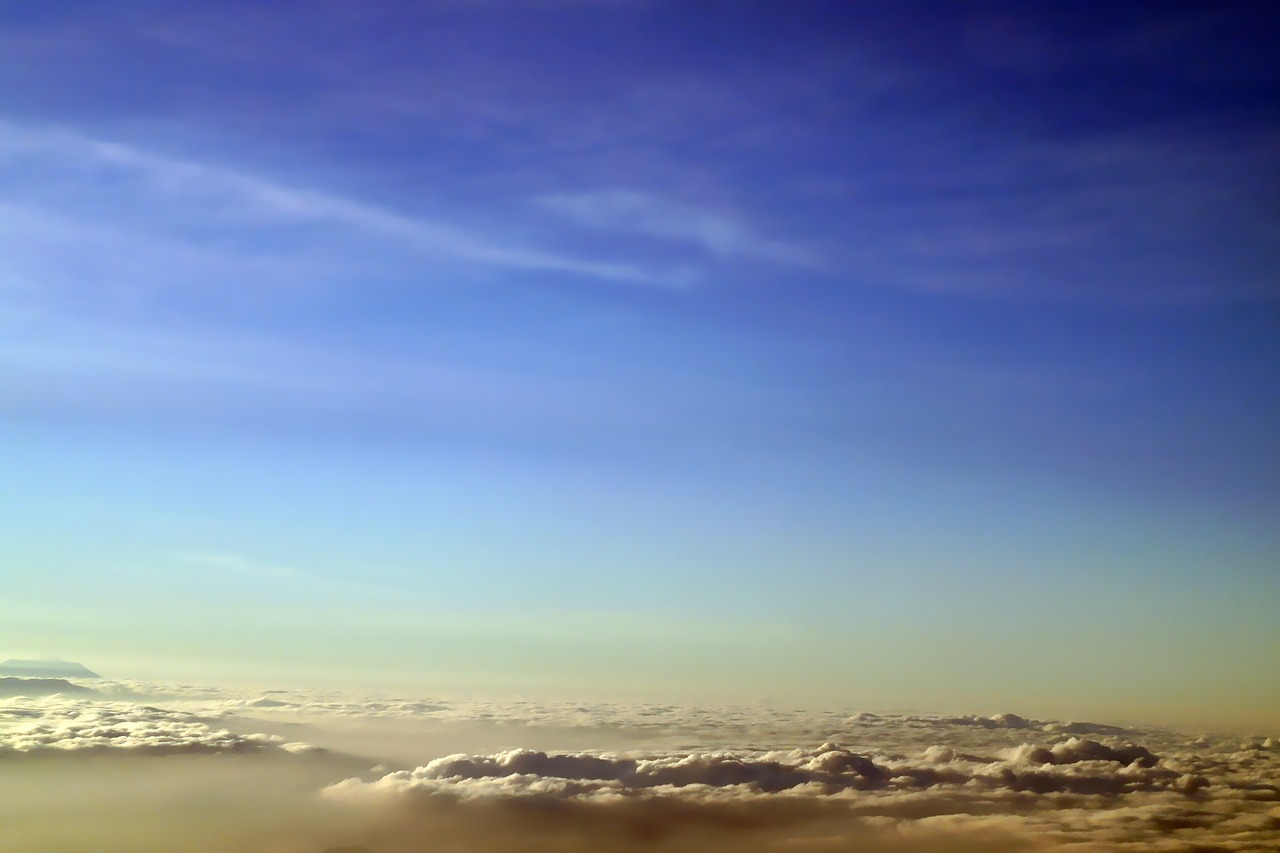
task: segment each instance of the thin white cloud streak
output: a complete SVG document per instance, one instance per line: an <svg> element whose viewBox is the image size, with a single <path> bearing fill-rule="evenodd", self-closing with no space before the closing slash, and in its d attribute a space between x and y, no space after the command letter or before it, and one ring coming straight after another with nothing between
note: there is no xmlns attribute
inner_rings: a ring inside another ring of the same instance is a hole
<svg viewBox="0 0 1280 853"><path fill-rule="evenodd" d="M0 403L18 411L129 416L141 412L216 422L285 419L340 426L352 412L379 411L393 421L451 429L504 430L514 421L526 425L616 426L622 393L618 388L569 376L548 376L515 367L502 368L474 366L461 357L405 357L377 356L264 336L204 329L161 331L152 324L85 320L51 308L26 306L6 311L0 306Z"/></svg>
<svg viewBox="0 0 1280 853"><path fill-rule="evenodd" d="M322 577L292 568L258 562L227 554L204 552L186 552L175 555L178 561L194 569L233 574L256 581L276 582L300 588L345 593L372 594L386 597L395 596L402 593L392 588Z"/></svg>
<svg viewBox="0 0 1280 853"><path fill-rule="evenodd" d="M461 226L406 215L389 209L324 192L281 184L242 172L153 153L134 146L82 136L69 131L28 128L0 122L0 162L8 171L70 171L78 181L129 179L132 183L112 190L112 201L128 206L139 193L159 196L163 206L178 205L180 214L231 217L230 225L295 224L321 224L391 240L419 254L529 272L548 271L622 283L664 285L676 283L670 276L628 264L594 260L489 240Z"/></svg>
<svg viewBox="0 0 1280 853"><path fill-rule="evenodd" d="M620 189L542 195L534 199L536 204L585 226L602 230L638 234L695 246L719 258L743 260L760 260L795 266L811 266L815 263L811 252L800 245L764 237L730 216L665 199L649 193Z"/></svg>
<svg viewBox="0 0 1280 853"><path fill-rule="evenodd" d="M206 552L186 552L175 555L179 561L189 565L261 578L296 582L297 581L314 583L317 579L295 569L255 562L231 555Z"/></svg>

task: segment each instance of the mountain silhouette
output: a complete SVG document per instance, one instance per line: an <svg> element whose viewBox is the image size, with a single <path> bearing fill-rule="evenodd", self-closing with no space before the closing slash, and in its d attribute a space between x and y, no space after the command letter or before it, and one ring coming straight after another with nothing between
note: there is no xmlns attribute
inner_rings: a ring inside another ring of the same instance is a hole
<svg viewBox="0 0 1280 853"><path fill-rule="evenodd" d="M98 674L90 670L80 663L62 660L30 660L11 659L0 662L0 676L16 676L42 678L101 678Z"/></svg>

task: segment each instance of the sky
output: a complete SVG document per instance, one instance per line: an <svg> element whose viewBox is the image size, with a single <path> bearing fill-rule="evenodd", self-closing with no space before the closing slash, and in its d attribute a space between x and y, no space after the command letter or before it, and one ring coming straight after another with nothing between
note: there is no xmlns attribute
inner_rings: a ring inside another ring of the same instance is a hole
<svg viewBox="0 0 1280 853"><path fill-rule="evenodd" d="M69 657L109 676L416 685L425 690L622 697L1227 723L1277 722L1280 588L1280 68L1273 56L1280 14L1271 3L896 3L616 0L103 4L54 0L0 9L0 657Z"/></svg>

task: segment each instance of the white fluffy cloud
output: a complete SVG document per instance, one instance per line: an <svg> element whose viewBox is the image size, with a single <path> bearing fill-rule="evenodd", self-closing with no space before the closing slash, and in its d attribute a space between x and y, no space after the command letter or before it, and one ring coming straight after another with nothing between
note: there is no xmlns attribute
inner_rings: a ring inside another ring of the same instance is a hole
<svg viewBox="0 0 1280 853"><path fill-rule="evenodd" d="M135 754L156 754L250 752L277 747L280 737L261 734L236 734L224 728L214 728L191 713L126 702L97 702L59 697L38 700L19 698L0 703L0 755L57 752L127 752ZM279 747L295 753L304 751L305 744L290 743Z"/></svg>
<svg viewBox="0 0 1280 853"><path fill-rule="evenodd" d="M806 795L827 796L848 792L915 789L949 785L1043 793L1121 794L1141 790L1195 791L1208 784L1204 777L1159 766L1159 759L1142 745L1108 744L1073 737L1048 747L1024 744L995 756L967 755L938 745L917 756L867 755L828 742L817 747L755 753L722 751L671 755L635 756L586 752L554 754L518 748L491 755L455 755L444 757L410 771L398 771L371 782L349 779L330 788L331 795L423 792L468 797L478 794L553 795L568 797L610 797L655 792L671 794L680 789L723 789L739 797L802 790Z"/></svg>
<svg viewBox="0 0 1280 853"><path fill-rule="evenodd" d="M604 811L643 808L679 809L762 808L816 815L813 820L843 820L862 827L889 820L896 834L930 831L949 825L971 829L995 824L1051 845L1090 844L1103 851L1131 845L1144 849L1191 850L1217 844L1232 850L1270 850L1280 843L1280 803L1275 752L1257 740L1236 753L1186 748L1163 757L1138 743L1059 736L1044 743L1023 743L991 753L971 752L938 743L918 753L858 752L830 743L792 750L695 752L686 754L556 753L517 749L486 755L454 755L368 780L351 778L326 787L325 798L355 807L394 804L432 808L440 801L470 803L497 802L560 803Z"/></svg>
<svg viewBox="0 0 1280 853"><path fill-rule="evenodd" d="M364 697L336 692L270 690L245 694L198 687L108 684L90 696L16 697L0 701L0 755L63 756L21 767L89 767L75 755L182 755L199 766L242 766L246 785L266 767L299 767L310 784L291 784L290 807L307 812L306 824L342 832L333 838L382 852L416 849L445 833L461 848L487 844L486 824L501 826L491 849L646 849L652 837L674 849L845 850L855 842L869 849L1009 850L1082 847L1093 850L1271 850L1280 848L1280 744L1275 736L1195 736L1169 730L1031 719L1017 715L956 716L784 711L761 706L700 708L659 705L477 700L431 697ZM386 761L392 742L420 737L430 750L418 758ZM135 768L128 773L164 775L174 761L106 762ZM207 753L275 755L276 761L235 757L214 762ZM299 761L326 745L335 750L314 761Z"/></svg>

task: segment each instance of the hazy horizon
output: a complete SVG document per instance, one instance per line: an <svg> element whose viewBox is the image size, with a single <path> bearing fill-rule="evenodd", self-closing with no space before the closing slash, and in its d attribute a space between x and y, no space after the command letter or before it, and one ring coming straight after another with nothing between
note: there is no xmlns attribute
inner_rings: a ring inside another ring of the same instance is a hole
<svg viewBox="0 0 1280 853"><path fill-rule="evenodd" d="M1133 727L1165 726L1188 732L1203 731L1260 735L1280 729L1280 715L1272 705L1262 709L1232 708L1216 696L1175 710L1155 704L1131 703L1080 698L1003 701L999 695L954 692L947 700L929 702L927 689L912 700L910 691L895 691L896 702L874 698L884 692L858 691L846 685L797 693L721 689L675 684L622 687L597 684L539 684L533 676L504 683L490 678L449 680L409 674L372 676L355 670L258 671L253 677L233 668L131 667L111 666L101 674L106 683L158 687L166 684L263 694L279 691L318 690L373 697L434 696L463 701L499 701L601 702L615 704L668 704L691 707L746 707L787 712L867 712L895 714L992 716L1009 713L1031 718L1089 722L1103 721ZM13 658L27 657L83 663L72 658L13 654ZM74 682L93 686L93 681L72 678Z"/></svg>

